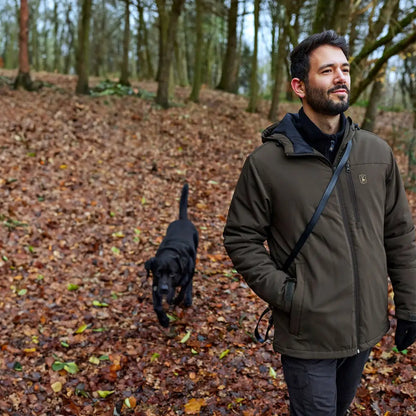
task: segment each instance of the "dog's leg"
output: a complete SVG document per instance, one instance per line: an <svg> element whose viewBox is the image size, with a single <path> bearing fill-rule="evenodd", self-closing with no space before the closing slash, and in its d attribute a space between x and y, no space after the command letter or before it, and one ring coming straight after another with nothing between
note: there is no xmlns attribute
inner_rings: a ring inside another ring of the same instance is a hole
<svg viewBox="0 0 416 416"><path fill-rule="evenodd" d="M184 298L185 292L185 287L188 285L181 287L179 292L177 296L174 298L173 303L175 305L179 305L181 303Z"/></svg>
<svg viewBox="0 0 416 416"><path fill-rule="evenodd" d="M192 305L192 274L190 279L189 279L187 284L181 287L180 291L176 298L174 300L174 304L177 305L181 303L184 299L184 307L188 307Z"/></svg>
<svg viewBox="0 0 416 416"><path fill-rule="evenodd" d="M159 321L161 325L162 326L166 328L168 327L170 322L168 317L163 309L162 304L162 298L158 295L157 288L156 286L153 286L153 304L154 310L156 313Z"/></svg>
<svg viewBox="0 0 416 416"><path fill-rule="evenodd" d="M184 303L185 307L190 307L192 304L192 298L193 280L194 270L193 268L189 282L185 289L185 298Z"/></svg>

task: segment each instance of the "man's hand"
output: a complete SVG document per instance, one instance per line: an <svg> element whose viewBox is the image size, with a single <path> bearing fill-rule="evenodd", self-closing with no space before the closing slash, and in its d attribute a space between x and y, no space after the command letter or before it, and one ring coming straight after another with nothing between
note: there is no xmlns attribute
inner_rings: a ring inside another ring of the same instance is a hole
<svg viewBox="0 0 416 416"><path fill-rule="evenodd" d="M395 342L399 351L401 351L407 348L416 341L416 322L398 319L397 322L397 326L395 336Z"/></svg>

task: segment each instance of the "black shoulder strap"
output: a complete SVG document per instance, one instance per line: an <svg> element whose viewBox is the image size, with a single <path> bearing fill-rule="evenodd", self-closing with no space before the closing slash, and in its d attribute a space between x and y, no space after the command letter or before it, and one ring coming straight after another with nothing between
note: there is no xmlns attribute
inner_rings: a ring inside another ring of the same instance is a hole
<svg viewBox="0 0 416 416"><path fill-rule="evenodd" d="M335 186L339 176L349 157L352 146L352 139L347 144L347 145L343 155L335 170L312 217L297 242L294 248L286 260L282 268L283 271L287 272L290 266L309 236L312 231L325 207L328 200ZM265 338L264 339L259 335L258 328L260 321L267 312L271 311L271 307L267 307L260 316L255 329L255 336L258 342L262 343L267 340L269 330L270 330L273 324L273 320L272 315L269 319L269 322Z"/></svg>
<svg viewBox="0 0 416 416"><path fill-rule="evenodd" d="M345 165L348 159L351 149L352 145L352 141L350 140L347 145L346 149L335 171L332 176L330 181L327 186L325 191L313 215L296 244L294 248L283 265L282 270L287 271L295 258L306 241L308 237L312 231L325 207L328 200L335 186L341 171Z"/></svg>

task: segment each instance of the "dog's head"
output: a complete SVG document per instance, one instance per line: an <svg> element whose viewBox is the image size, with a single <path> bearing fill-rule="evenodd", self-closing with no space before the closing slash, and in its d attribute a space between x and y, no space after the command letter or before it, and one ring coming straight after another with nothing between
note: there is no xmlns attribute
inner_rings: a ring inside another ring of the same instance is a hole
<svg viewBox="0 0 416 416"><path fill-rule="evenodd" d="M150 259L144 264L147 271L147 275L149 276L151 270L153 277L153 291L156 291L160 298L165 298L169 304L172 303L175 293L175 289L182 284L183 276L183 268L179 256L158 256Z"/></svg>

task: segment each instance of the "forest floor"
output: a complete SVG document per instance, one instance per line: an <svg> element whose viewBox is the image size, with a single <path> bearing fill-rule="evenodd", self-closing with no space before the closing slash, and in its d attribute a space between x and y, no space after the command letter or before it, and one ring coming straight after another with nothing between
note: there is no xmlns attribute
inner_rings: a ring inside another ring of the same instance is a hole
<svg viewBox="0 0 416 416"><path fill-rule="evenodd" d="M157 109L151 97L157 88L155 83L138 83L134 88L141 96L75 96L75 77L36 72L31 77L51 83L37 92L15 91L3 82L0 91L0 415L22 416L97 415L203 415L288 416L288 399L278 354L273 353L271 343L259 344L253 341L252 332L264 304L255 296L235 271L222 246L222 233L232 193L245 157L260 143L260 131L268 125L266 101L258 114L246 113L247 100L243 97L203 88L199 104L188 102L189 88L175 89L174 106L168 110ZM154 255L170 221L177 219L180 191L186 180L190 186L188 214L198 228L200 238L192 307L171 309L172 323L168 331L160 327L152 307L150 278L145 277L144 262ZM363 375L361 386L351 408L352 415L416 415L416 348L412 348L405 354L394 351L393 328L374 349ZM383 113L375 131L394 145L403 171L406 159L401 151L407 126L411 126L411 115L406 113ZM299 109L298 103L282 103L281 114ZM363 109L353 108L350 112L358 123L362 118ZM0 71L3 81L16 75L9 71ZM415 194L408 193L412 208L416 211Z"/></svg>

